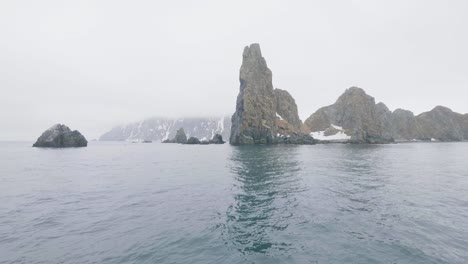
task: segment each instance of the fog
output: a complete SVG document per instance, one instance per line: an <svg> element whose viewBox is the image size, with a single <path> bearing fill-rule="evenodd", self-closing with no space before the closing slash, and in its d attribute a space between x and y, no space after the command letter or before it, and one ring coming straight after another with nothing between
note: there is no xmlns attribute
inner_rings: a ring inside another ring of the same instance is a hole
<svg viewBox="0 0 468 264"><path fill-rule="evenodd" d="M273 73L273 83L275 87L288 90L296 100L303 121L318 108L331 104L350 86L359 86L391 109L402 108L412 110L417 114L442 104L457 112L468 113L468 81L468 2L464 1L197 1L45 1L12 1L0 1L0 140L24 140L33 141L46 129L56 123L63 123L82 132L89 140L97 137L114 126L154 116L214 116L233 113L239 86L238 78L243 48L250 43L260 43L263 55Z"/></svg>

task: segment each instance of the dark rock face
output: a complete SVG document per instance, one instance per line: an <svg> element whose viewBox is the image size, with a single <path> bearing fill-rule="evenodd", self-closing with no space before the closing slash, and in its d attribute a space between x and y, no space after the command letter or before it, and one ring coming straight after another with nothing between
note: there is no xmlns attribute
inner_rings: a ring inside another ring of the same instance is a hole
<svg viewBox="0 0 468 264"><path fill-rule="evenodd" d="M282 119L289 123L295 131L293 132L298 132L301 130L302 122L299 117L297 105L293 97L286 90L276 89L274 90L276 105L276 115L278 119Z"/></svg>
<svg viewBox="0 0 468 264"><path fill-rule="evenodd" d="M325 131L333 126L340 127L344 130L345 135L350 136L349 142L364 143L384 143L393 142L392 131L389 131L389 126L391 122L391 113L383 103L376 104L374 98L366 94L363 89L356 87L351 87L345 91L345 93L339 97L335 104L319 109L316 113L312 114L305 122L312 132Z"/></svg>
<svg viewBox="0 0 468 264"><path fill-rule="evenodd" d="M200 140L198 138L194 137L190 137L190 139L189 137L185 144L201 144Z"/></svg>
<svg viewBox="0 0 468 264"><path fill-rule="evenodd" d="M236 111L232 117L230 143L234 145L253 144L269 144L274 143L276 134L275 123L276 104L272 81L272 72L267 66L266 62L261 53L260 47L257 43L244 48L242 65L240 71L240 91L237 98Z"/></svg>
<svg viewBox="0 0 468 264"><path fill-rule="evenodd" d="M183 128L181 128L177 130L176 135L174 139L174 142L177 143L185 144L187 141L187 137Z"/></svg>
<svg viewBox="0 0 468 264"><path fill-rule="evenodd" d="M33 145L33 147L54 148L82 147L86 147L88 142L82 134L78 130L71 131L70 128L62 124L56 124L44 132L42 134Z"/></svg>
<svg viewBox="0 0 468 264"><path fill-rule="evenodd" d="M421 139L422 137L421 129L418 124L416 118L412 112L407 110L401 109L397 109L392 113L392 117L393 131L395 140L406 141L416 139Z"/></svg>
<svg viewBox="0 0 468 264"><path fill-rule="evenodd" d="M285 136L279 136L278 139L278 143L283 144L289 144L308 145L312 145L317 143L318 142L314 138L307 134L301 133L292 133L292 134Z"/></svg>
<svg viewBox="0 0 468 264"><path fill-rule="evenodd" d="M161 142L164 143L174 143L185 144L187 141L187 137L183 128L179 128L181 129L178 129L174 138L172 139L167 139Z"/></svg>
<svg viewBox="0 0 468 264"><path fill-rule="evenodd" d="M336 133L337 127L342 127L344 134L351 136L346 142L365 143L388 143L394 140L401 141L410 141L419 140L428 141L432 140L443 141L459 141L468 139L468 120L467 115L458 114L443 106L439 106L430 111L416 116L410 111L399 109L392 112L382 103L375 104L374 98L368 95L360 88L352 87L345 92L333 105L321 108L308 118L304 123L312 132L321 131L320 135L326 137Z"/></svg>
<svg viewBox="0 0 468 264"><path fill-rule="evenodd" d="M224 144L225 142L223 140L222 135L218 134L215 134L213 138L209 141L209 144Z"/></svg>
<svg viewBox="0 0 468 264"><path fill-rule="evenodd" d="M169 140L165 140L161 143L169 143L190 144L198 144L202 145L215 144L222 144L226 143L223 140L222 135L218 134L215 134L211 140L200 140L196 137L189 137L187 140L187 137L183 128L181 128L177 130L177 132L175 138Z"/></svg>
<svg viewBox="0 0 468 264"><path fill-rule="evenodd" d="M441 141L461 141L468 138L465 138L464 135L466 131L466 127L464 125L464 116L458 113L453 112L453 111L446 107L441 106L437 106L433 110L421 114L416 117L417 123L420 128L421 132L421 138L426 140L435 139Z"/></svg>
<svg viewBox="0 0 468 264"><path fill-rule="evenodd" d="M464 139L464 140L468 140L468 114L466 114L461 116L461 123L463 131Z"/></svg>

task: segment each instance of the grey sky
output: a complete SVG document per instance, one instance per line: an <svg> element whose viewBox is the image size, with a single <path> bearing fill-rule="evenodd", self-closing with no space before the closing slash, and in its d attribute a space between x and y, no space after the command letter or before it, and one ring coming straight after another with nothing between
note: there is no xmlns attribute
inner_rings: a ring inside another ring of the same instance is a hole
<svg viewBox="0 0 468 264"><path fill-rule="evenodd" d="M134 1L63 1L34 1L6 0L0 2L0 140L34 140L48 127L59 121L79 130L89 139L95 138L113 126L153 116L209 116L233 113L239 87L238 76L244 46L255 42L260 43L264 57L273 73L274 86L289 91L296 100L303 120L320 107L331 104L348 86L359 86L391 109L404 108L418 113L432 109L435 105L445 105L458 112L468 113L468 1L375 1Z"/></svg>

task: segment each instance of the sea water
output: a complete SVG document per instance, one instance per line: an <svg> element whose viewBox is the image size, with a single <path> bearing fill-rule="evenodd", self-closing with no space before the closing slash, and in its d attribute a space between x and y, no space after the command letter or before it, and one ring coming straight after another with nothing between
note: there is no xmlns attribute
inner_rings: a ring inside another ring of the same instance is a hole
<svg viewBox="0 0 468 264"><path fill-rule="evenodd" d="M87 148L65 149L33 149L30 142L2 142L0 148L0 263L413 263L468 263L468 143L418 143L375 145L334 144L306 146L255 146L151 144L90 142Z"/></svg>

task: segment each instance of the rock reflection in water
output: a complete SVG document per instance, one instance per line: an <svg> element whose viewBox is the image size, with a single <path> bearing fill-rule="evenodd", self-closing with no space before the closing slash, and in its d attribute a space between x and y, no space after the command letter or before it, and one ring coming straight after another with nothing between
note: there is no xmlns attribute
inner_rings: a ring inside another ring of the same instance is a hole
<svg viewBox="0 0 468 264"><path fill-rule="evenodd" d="M254 147L244 146L235 148L230 159L231 163L231 170L235 176L234 187L234 203L228 207L227 212L225 239L241 252L246 254L255 252L266 253L272 250L288 250L294 248L290 235L287 230L289 225L301 220L294 213L294 209L297 205L296 193L302 191L300 179L297 175L300 169L300 163L297 158L298 151L297 146L291 146L289 150L285 152L284 147L266 146Z"/></svg>

